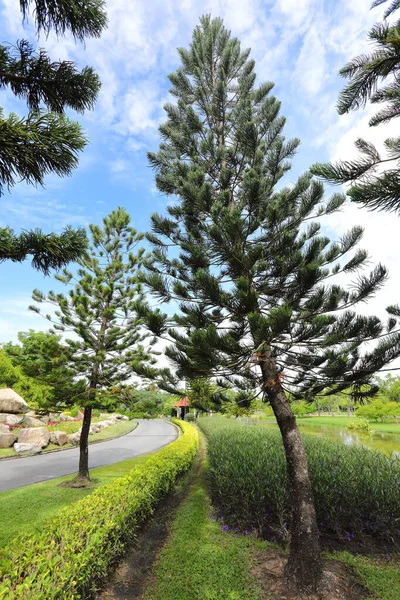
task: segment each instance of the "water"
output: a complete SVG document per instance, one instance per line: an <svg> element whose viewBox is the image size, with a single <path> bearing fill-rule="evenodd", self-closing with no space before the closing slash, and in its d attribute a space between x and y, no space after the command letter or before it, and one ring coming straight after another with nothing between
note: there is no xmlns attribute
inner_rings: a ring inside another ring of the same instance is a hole
<svg viewBox="0 0 400 600"><path fill-rule="evenodd" d="M345 445L350 446L356 444L365 446L369 448L383 452L387 454L394 453L400 457L400 434L383 432L379 431L374 431L370 433L362 433L349 430L345 427L341 427L318 424L303 424L298 420L299 427L302 433L309 434L334 440L341 440ZM276 427L276 424L268 423L267 427Z"/></svg>

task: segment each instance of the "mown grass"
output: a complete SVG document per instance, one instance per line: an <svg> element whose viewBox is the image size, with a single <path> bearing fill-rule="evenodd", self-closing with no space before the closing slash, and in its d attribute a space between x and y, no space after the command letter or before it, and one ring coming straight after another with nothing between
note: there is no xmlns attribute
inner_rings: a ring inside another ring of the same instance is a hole
<svg viewBox="0 0 400 600"><path fill-rule="evenodd" d="M359 577L364 586L369 590L368 600L399 600L400 596L400 568L399 560L390 560L385 563L381 560L369 558L361 556L355 556L347 552L338 552L327 555L328 558L336 560L350 567Z"/></svg>
<svg viewBox="0 0 400 600"><path fill-rule="evenodd" d="M201 475L193 485L187 497L178 510L172 528L169 540L161 552L153 572L154 577L142 600L260 600L265 597L259 583L250 573L253 559L252 552L266 546L265 542L258 541L245 536L226 532L215 519L210 518L210 503L204 483Z"/></svg>
<svg viewBox="0 0 400 600"><path fill-rule="evenodd" d="M297 421L299 426L306 425L331 426L341 428L346 428L350 423L359 421L358 417L336 416L335 417L329 416L314 416L310 417L299 418ZM389 433L400 434L400 423L390 423L370 422L371 430Z"/></svg>
<svg viewBox="0 0 400 600"><path fill-rule="evenodd" d="M123 461L104 467L97 468L90 471L94 487L87 489L66 488L59 484L71 478L70 475L42 483L22 487L11 490L0 492L0 512L2 519L2 526L0 530L0 547L7 545L17 534L28 533L39 530L58 510L81 499L91 493L97 488L108 483L117 478L125 476L134 468L145 464L149 458L157 454L157 452Z"/></svg>
<svg viewBox="0 0 400 600"><path fill-rule="evenodd" d="M324 532L336 535L344 544L363 539L366 534L382 540L400 540L400 460L394 456L387 456L360 446L347 447L343 443L303 435L314 494L319 528ZM236 527L255 528L265 536L272 539L285 537L290 519L285 458L281 436L278 432L268 430L264 427L251 426L221 418L199 419L199 425L207 435L213 500L227 523Z"/></svg>
<svg viewBox="0 0 400 600"><path fill-rule="evenodd" d="M89 436L89 444L95 443L97 442L110 440L133 431L137 426L137 422L133 421L120 421L114 425L100 431L99 433ZM72 444L66 444L61 447L54 444L50 444L41 451L44 453L59 450L64 450L76 447ZM18 456L13 447L5 449L0 449L0 458L7 458L13 456ZM65 431L65 433L69 434L77 432L81 426L81 422L73 423L74 422L66 423L71 426L74 424L75 428L71 427L72 431L63 429L57 425L59 431ZM55 429L48 428L52 431Z"/></svg>

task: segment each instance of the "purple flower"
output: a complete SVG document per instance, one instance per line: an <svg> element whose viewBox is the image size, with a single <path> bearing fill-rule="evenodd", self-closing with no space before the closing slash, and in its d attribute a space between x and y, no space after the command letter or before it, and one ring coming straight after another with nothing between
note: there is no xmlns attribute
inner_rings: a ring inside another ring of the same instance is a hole
<svg viewBox="0 0 400 600"><path fill-rule="evenodd" d="M228 530L229 532L229 527L226 525L224 525L223 528L223 530L227 532Z"/></svg>

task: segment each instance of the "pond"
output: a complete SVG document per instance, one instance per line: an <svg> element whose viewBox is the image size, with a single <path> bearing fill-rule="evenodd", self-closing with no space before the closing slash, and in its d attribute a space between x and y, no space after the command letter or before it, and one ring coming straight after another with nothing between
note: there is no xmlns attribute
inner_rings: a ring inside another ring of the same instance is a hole
<svg viewBox="0 0 400 600"><path fill-rule="evenodd" d="M400 434L383 432L379 431L374 431L370 433L363 433L351 431L344 427L340 427L318 424L310 424L302 425L301 420L298 421L301 432L334 440L341 440L345 445L361 444L372 449L387 453L394 453L400 456ZM270 422L267 427L276 427L277 424Z"/></svg>

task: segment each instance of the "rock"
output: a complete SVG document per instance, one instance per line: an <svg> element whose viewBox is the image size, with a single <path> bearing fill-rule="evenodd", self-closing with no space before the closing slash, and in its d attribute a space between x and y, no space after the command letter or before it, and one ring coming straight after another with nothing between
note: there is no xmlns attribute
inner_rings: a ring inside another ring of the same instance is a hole
<svg viewBox="0 0 400 600"><path fill-rule="evenodd" d="M0 448L2 449L11 447L17 440L17 435L14 434L8 431L9 432L0 432Z"/></svg>
<svg viewBox="0 0 400 600"><path fill-rule="evenodd" d="M14 443L14 448L17 453L22 453L26 452L31 454L35 454L40 453L42 448L40 445L28 443Z"/></svg>
<svg viewBox="0 0 400 600"><path fill-rule="evenodd" d="M97 427L97 424L93 424L90 426L89 435L92 435L97 433L101 430Z"/></svg>
<svg viewBox="0 0 400 600"><path fill-rule="evenodd" d="M80 439L80 432L78 432L68 435L68 443L75 445L79 445Z"/></svg>
<svg viewBox="0 0 400 600"><path fill-rule="evenodd" d="M42 415L41 414L40 419L46 426L49 423L50 419L49 415Z"/></svg>
<svg viewBox="0 0 400 600"><path fill-rule="evenodd" d="M78 419L83 419L84 417L84 412L81 410L79 410L77 416Z"/></svg>
<svg viewBox="0 0 400 600"><path fill-rule="evenodd" d="M5 424L0 424L0 433L9 433L10 431L9 427Z"/></svg>
<svg viewBox="0 0 400 600"><path fill-rule="evenodd" d="M4 388L0 390L0 413L10 413L15 414L24 413L28 412L29 408L28 404L13 390L10 388Z"/></svg>
<svg viewBox="0 0 400 600"><path fill-rule="evenodd" d="M9 424L7 425L19 424L23 421L24 415L8 414L4 413L0 413L0 423Z"/></svg>
<svg viewBox="0 0 400 600"><path fill-rule="evenodd" d="M113 414L112 417L117 419L120 420L129 420L129 417L126 416L121 414Z"/></svg>
<svg viewBox="0 0 400 600"><path fill-rule="evenodd" d="M34 428L29 428L21 429L18 435L18 444L31 444L40 446L41 448L47 446L49 442L50 438L50 433L46 427L38 427Z"/></svg>
<svg viewBox="0 0 400 600"><path fill-rule="evenodd" d="M31 416L25 415L24 419L23 420L23 424L33 427L44 426L45 424L44 422L36 418Z"/></svg>
<svg viewBox="0 0 400 600"><path fill-rule="evenodd" d="M57 445L61 446L67 443L68 441L68 437L66 433L61 431L55 431L50 433L50 442Z"/></svg>

